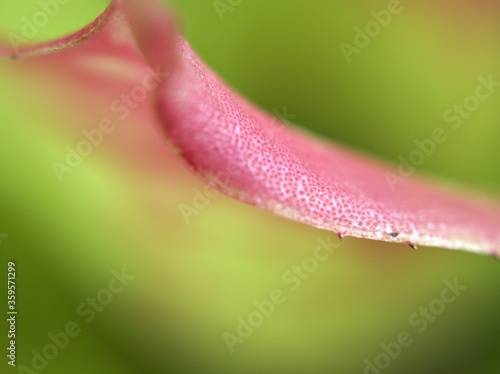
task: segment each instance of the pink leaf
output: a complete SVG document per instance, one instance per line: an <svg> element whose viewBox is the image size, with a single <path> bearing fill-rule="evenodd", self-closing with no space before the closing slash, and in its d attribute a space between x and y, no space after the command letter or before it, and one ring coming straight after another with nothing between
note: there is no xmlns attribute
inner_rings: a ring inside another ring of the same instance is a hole
<svg viewBox="0 0 500 374"><path fill-rule="evenodd" d="M498 204L477 201L468 196L445 190L415 178L392 184L390 178L399 177L395 168L349 150L339 145L326 142L293 128L286 127L233 92L201 62L185 41L179 40L178 47L183 59L163 88L158 100L160 117L167 133L194 171L206 181L212 183L227 195L290 219L339 233L341 237L349 235L364 238L396 242L405 242L411 246L424 245L467 249L484 253L497 254L496 249L500 247L500 208Z"/></svg>
<svg viewBox="0 0 500 374"><path fill-rule="evenodd" d="M182 37L178 37L177 48L179 58L174 59L174 35L171 17L152 1L126 2L129 7L125 12L139 48L126 49L123 58L129 58L129 51L141 51L151 66L159 65L170 68L170 75L160 87L156 97L156 106L161 125L175 147L197 175L227 195L284 217L323 229L335 231L341 236L349 236L417 245L425 245L468 250L498 256L500 246L500 205L498 201L486 201L446 189L421 179L413 178L394 183L394 178L399 178L396 168L332 143L324 141L280 122L257 108L227 87L196 55ZM49 44L20 51L18 55L45 53L50 50L73 46L84 39L89 39L76 48L90 48L95 45L105 48L127 30L127 24L123 22L122 1L114 1L101 17L79 33ZM106 32L95 32L100 27Z"/></svg>

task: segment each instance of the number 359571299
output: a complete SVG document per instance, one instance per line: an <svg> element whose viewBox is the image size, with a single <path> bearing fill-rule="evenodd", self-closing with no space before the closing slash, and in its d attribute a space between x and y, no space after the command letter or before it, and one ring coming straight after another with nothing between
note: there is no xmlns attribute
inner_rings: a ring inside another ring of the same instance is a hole
<svg viewBox="0 0 500 374"><path fill-rule="evenodd" d="M16 270L14 262L8 262L8 301L9 309L13 310L15 307L16 292L15 289Z"/></svg>

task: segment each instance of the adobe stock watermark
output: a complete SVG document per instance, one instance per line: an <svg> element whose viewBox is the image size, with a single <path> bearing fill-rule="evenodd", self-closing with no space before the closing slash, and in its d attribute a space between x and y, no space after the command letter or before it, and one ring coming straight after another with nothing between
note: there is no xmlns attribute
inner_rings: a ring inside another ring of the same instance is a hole
<svg viewBox="0 0 500 374"><path fill-rule="evenodd" d="M185 203L179 203L178 209L186 224L190 224L194 216L198 216L202 210L208 207L211 201L222 194L217 188L218 187L224 190L229 190L231 179L241 174L241 169L234 163L228 162L224 170L218 171L212 178L211 184L207 184L202 188L193 188L191 201L189 204ZM274 108L271 112L275 115L272 116L269 130L266 134L272 138L284 130L285 126L290 124L288 120L296 118L295 114L288 113L286 105L281 110Z"/></svg>
<svg viewBox="0 0 500 374"><path fill-rule="evenodd" d="M444 129L438 127L433 130L430 137L421 140L415 139L414 143L416 147L409 154L407 158L403 157L402 155L398 156L398 161L397 174L390 172L385 172L384 174L386 182L392 193L396 190L397 185L404 182L408 178L412 176L415 172L417 167L421 165L425 162L426 158L432 156L435 152L439 144L443 143L449 138Z"/></svg>
<svg viewBox="0 0 500 374"><path fill-rule="evenodd" d="M64 161L54 161L51 165L56 175L58 181L62 183L66 174L73 172L75 168L82 164L83 160L91 154L95 148L102 144L106 136L115 131L117 119L122 121L129 117L130 113L146 100L150 92L156 89L165 78L168 77L169 73L162 71L159 65L154 70L148 67L146 69L146 74L139 84L135 85L130 91L121 95L110 104L110 111L118 117L114 119L110 118L102 118L96 127L82 130L82 138L78 143L73 146L65 146L66 154Z"/></svg>
<svg viewBox="0 0 500 374"><path fill-rule="evenodd" d="M325 240L321 238L317 238L317 244L311 256L306 257L299 265L294 265L285 271L281 277L282 283L288 287L284 290L281 288L276 288L269 293L269 297L260 301L256 299L253 303L253 310L244 318L240 316L236 320L237 326L234 334L230 332L226 332L221 335L228 350L231 354L235 352L236 344L240 345L253 335L256 329L263 325L266 319L269 319L274 313L277 306L283 304L287 299L286 292L294 292L298 290L305 280L309 279L311 275L318 270L320 263L324 262L329 259L335 249L342 245L339 239L332 241L332 235L328 235Z"/></svg>
<svg viewBox="0 0 500 374"><path fill-rule="evenodd" d="M24 44L28 44L38 33L40 29L44 28L48 24L50 20L57 16L60 11L60 6L68 4L71 0L41 0L37 2L39 10L30 17L23 17L21 20L22 24L21 29L21 35L10 31L7 36L15 57L19 52L19 47Z"/></svg>
<svg viewBox="0 0 500 374"><path fill-rule="evenodd" d="M373 10L370 13L372 20L368 21L363 28L359 27L354 28L354 35L352 44L345 42L340 43L340 48L347 63L351 63L354 54L358 55L369 46L372 40L380 35L384 29L390 25L394 16L400 14L404 9L404 7L400 0L389 0L385 9L377 11ZM408 2L412 2L414 0L407 0Z"/></svg>
<svg viewBox="0 0 500 374"><path fill-rule="evenodd" d="M274 107L272 111L273 115L271 119L271 126L269 130L269 134L272 138L280 133L285 130L287 126L291 126L290 120L294 120L297 116L297 115L288 112L287 106L283 106L282 111Z"/></svg>
<svg viewBox="0 0 500 374"><path fill-rule="evenodd" d="M83 326L75 321L68 321L60 331L54 333L50 331L47 335L47 343L43 346L39 348L35 348L31 350L32 357L29 365L20 365L16 367L19 374L38 374L48 368L51 362L63 351L68 348L70 342L81 334ZM128 274L124 267L120 272L116 270L111 271L113 276L108 282L106 287L97 292L95 296L89 297L77 306L76 313L79 317L86 317L83 321L86 325L94 321L98 313L101 313L113 301L115 296L123 291L136 276Z"/></svg>
<svg viewBox="0 0 500 374"><path fill-rule="evenodd" d="M196 188L192 188L192 194L193 196L190 204L181 203L177 206L186 224L190 223L193 216L196 216L209 205L212 200L221 195L221 193L214 185L223 189L228 189L232 178L240 174L240 169L235 163L228 163L225 169L216 173L212 178L211 184L205 184L202 189Z"/></svg>
<svg viewBox="0 0 500 374"><path fill-rule="evenodd" d="M490 99L500 86L500 81L494 81L493 74L489 74L487 78L482 76L478 77L479 84L477 85L473 94L468 96L459 103L454 103L454 105L443 113L443 119L445 123L451 124L451 129L456 130L462 126L463 121L471 117L480 107L481 103Z"/></svg>
<svg viewBox="0 0 500 374"><path fill-rule="evenodd" d="M421 140L417 139L414 142L416 147L409 153L407 157L398 156L397 174L392 172L385 172L384 175L386 182L392 192L394 192L398 184L402 183L409 178L415 173L417 167L423 165L427 158L433 155L440 145L447 141L449 131L442 127L438 127L432 130L430 136ZM451 125L451 130L458 130L466 119L470 118L474 112L478 111L482 103L491 98L500 87L500 81L494 81L493 74L489 74L487 78L480 76L477 78L479 82L473 94L468 96L460 102L455 104L443 113L443 121Z"/></svg>
<svg viewBox="0 0 500 374"><path fill-rule="evenodd" d="M221 22L224 21L225 16L223 15L228 12L232 12L239 6L240 6L243 1L244 0L213 0L212 4Z"/></svg>
<svg viewBox="0 0 500 374"><path fill-rule="evenodd" d="M403 348L409 347L414 341L415 332L422 335L429 327L433 323L443 314L449 304L453 303L462 292L467 289L467 286L459 284L457 277L451 282L447 279L443 281L445 286L442 290L439 297L432 300L425 307L421 307L415 312L408 317L408 323L414 330L413 334L407 330L401 331L394 340L387 343L383 342L379 345L383 353L377 354L372 360L366 359L363 361L364 365L364 374L381 374L384 370L388 368L393 361L399 358L403 351Z"/></svg>

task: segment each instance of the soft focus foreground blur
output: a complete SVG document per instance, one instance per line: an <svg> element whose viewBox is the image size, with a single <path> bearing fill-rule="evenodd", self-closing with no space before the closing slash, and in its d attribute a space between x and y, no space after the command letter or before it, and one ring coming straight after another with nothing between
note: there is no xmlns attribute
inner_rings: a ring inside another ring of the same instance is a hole
<svg viewBox="0 0 500 374"><path fill-rule="evenodd" d="M51 373L292 372L426 373L430 372L495 373L500 369L499 263L485 256L428 248L412 251L408 247L348 238L341 243L331 234L281 219L207 190L170 151L146 101L135 101L122 120L112 108L116 100L133 91L146 72L133 75L125 61L82 61L96 68L93 80L80 86L33 61L0 62L0 174L0 284L4 284L0 313L7 313L7 262L16 262L16 368L10 367L6 356L0 364L2 372ZM494 194L500 191L498 140L500 136L500 97L499 6L490 2L388 2L262 1L201 1L179 0L170 3L194 49L231 85L270 112L396 164L406 161L418 172ZM108 2L25 1L0 5L2 37L14 33L34 42L51 39L80 28L100 14ZM111 116L115 125L60 181L52 166L62 161ZM438 128L445 130L448 138L420 163L412 163L411 153ZM9 321L0 322L0 347L7 353ZM185 215L187 205L198 213Z"/></svg>

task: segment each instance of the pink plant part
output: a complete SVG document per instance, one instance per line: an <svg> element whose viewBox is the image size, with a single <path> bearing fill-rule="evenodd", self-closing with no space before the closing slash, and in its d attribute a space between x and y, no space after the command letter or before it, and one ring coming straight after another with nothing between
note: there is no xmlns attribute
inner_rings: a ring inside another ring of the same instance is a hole
<svg viewBox="0 0 500 374"><path fill-rule="evenodd" d="M395 167L372 159L334 143L319 139L298 129L278 123L273 117L257 108L225 85L197 56L184 39L176 34L171 16L153 0L139 2L125 1L114 1L98 19L82 31L54 42L17 51L15 57L52 52L71 47L71 55L86 54L91 46L98 48L115 48L121 57L130 58L130 54L143 54L142 63L169 69L169 75L157 90L154 104L160 125L179 154L187 163L196 175L228 196L295 221L338 233L339 237L351 236L393 242L405 243L412 248L421 245L460 249L498 256L500 252L500 205L498 200L486 201L440 187L428 181L416 178L406 180L393 190L387 180L387 172L397 173ZM112 41L119 37L122 41L124 36L130 35L128 49L117 49ZM3 48L0 53L6 58L13 53ZM68 58L69 54L61 54L61 59Z"/></svg>
<svg viewBox="0 0 500 374"><path fill-rule="evenodd" d="M215 185L228 195L276 214L320 228L337 232L339 237L352 236L380 240L406 243L414 248L417 244L455 248L494 251L500 242L498 227L500 210L478 202L468 202L469 198L443 190L417 179L408 180L392 191L386 179L387 171L396 172L393 167L370 159L339 146L317 139L294 128L280 131L270 116L256 108L226 87L222 81L201 62L185 41L181 40L177 43L182 59L158 96L159 115L167 133L194 171L206 181ZM233 174L220 183L217 176L231 167Z"/></svg>

